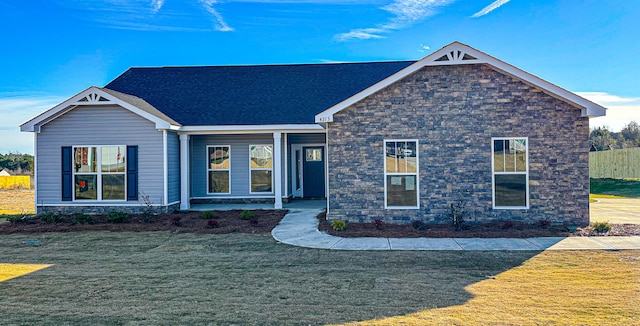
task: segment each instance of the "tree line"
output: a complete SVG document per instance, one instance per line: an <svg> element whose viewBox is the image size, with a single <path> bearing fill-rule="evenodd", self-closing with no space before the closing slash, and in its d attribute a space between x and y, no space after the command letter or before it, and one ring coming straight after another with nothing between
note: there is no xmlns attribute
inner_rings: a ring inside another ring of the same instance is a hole
<svg viewBox="0 0 640 326"><path fill-rule="evenodd" d="M631 121L619 132L610 131L606 126L602 127L598 127L591 129L589 137L591 144L591 151L600 151L625 148L640 147L640 126L636 121Z"/></svg>
<svg viewBox="0 0 640 326"><path fill-rule="evenodd" d="M10 174L15 175L29 175L33 174L34 166L34 159L33 155L28 154L12 153L7 154L0 154L0 171L6 169Z"/></svg>

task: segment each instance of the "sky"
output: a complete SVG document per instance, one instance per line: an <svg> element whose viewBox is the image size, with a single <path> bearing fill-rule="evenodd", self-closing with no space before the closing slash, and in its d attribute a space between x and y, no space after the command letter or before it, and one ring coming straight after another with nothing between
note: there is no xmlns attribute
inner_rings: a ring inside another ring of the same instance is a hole
<svg viewBox="0 0 640 326"><path fill-rule="evenodd" d="M464 43L608 108L607 117L590 120L591 127L605 126L617 132L631 120L640 122L640 0L556 0L322 0L114 0L0 0L0 153L16 152L33 154L33 134L19 132L19 125L91 86L103 86L131 67L308 63L417 60L455 41Z"/></svg>

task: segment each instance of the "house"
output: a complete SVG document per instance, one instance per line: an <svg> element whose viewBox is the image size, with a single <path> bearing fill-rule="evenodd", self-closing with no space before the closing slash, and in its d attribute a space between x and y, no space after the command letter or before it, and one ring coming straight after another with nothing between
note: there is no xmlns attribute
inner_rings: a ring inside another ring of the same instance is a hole
<svg viewBox="0 0 640 326"><path fill-rule="evenodd" d="M589 222L589 118L605 115L605 108L466 45L454 42L418 61L324 64L198 67L131 68L104 87L91 87L20 126L22 131L35 133L36 211L99 212L114 210L139 211L142 202L161 210L187 210L200 203L272 203L276 209L293 198L327 198L328 218L364 223L378 218L389 223L409 223L413 221L446 222L453 203L462 208L473 221L514 220L534 222L544 219L578 226Z"/></svg>

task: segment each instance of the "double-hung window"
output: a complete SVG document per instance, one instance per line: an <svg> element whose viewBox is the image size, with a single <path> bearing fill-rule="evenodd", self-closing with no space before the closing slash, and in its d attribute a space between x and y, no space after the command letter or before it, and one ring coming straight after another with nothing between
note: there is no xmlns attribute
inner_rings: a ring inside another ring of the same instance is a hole
<svg viewBox="0 0 640 326"><path fill-rule="evenodd" d="M273 171L273 145L250 145L249 149L250 155L250 193L273 193L273 177L272 179Z"/></svg>
<svg viewBox="0 0 640 326"><path fill-rule="evenodd" d="M384 172L385 200L385 208L398 209L412 209L419 208L418 197L418 168L419 164L418 145L418 140L384 140L385 149Z"/></svg>
<svg viewBox="0 0 640 326"><path fill-rule="evenodd" d="M528 138L492 138L493 192L493 208L516 209L527 209L529 205L528 154Z"/></svg>
<svg viewBox="0 0 640 326"><path fill-rule="evenodd" d="M208 175L207 179L208 185L208 193L215 194L230 194L230 146L226 145L219 146L218 144L214 146L207 146L207 159L208 161L207 170Z"/></svg>
<svg viewBox="0 0 640 326"><path fill-rule="evenodd" d="M73 148L74 196L74 200L126 200L126 171L125 160L126 146L77 146Z"/></svg>

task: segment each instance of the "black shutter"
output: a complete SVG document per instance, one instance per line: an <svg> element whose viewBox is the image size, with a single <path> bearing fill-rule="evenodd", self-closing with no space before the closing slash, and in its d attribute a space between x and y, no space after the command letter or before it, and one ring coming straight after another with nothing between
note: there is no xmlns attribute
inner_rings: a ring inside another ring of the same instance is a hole
<svg viewBox="0 0 640 326"><path fill-rule="evenodd" d="M127 167L127 201L138 201L138 146L127 146L127 163L126 161Z"/></svg>
<svg viewBox="0 0 640 326"><path fill-rule="evenodd" d="M73 181L72 174L73 164L72 147L68 146L66 147L62 147L61 156L62 168L61 166L62 174L62 201L72 201L73 187Z"/></svg>

